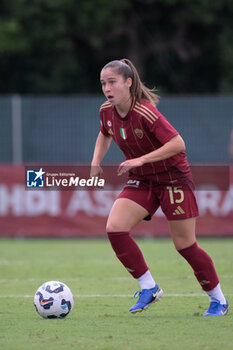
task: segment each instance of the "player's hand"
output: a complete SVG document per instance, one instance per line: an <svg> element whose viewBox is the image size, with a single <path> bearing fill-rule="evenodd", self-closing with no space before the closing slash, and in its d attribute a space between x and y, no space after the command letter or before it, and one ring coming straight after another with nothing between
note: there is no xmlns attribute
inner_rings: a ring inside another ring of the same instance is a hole
<svg viewBox="0 0 233 350"><path fill-rule="evenodd" d="M91 165L90 176L90 178L95 177L97 177L99 179L103 179L103 170L100 165ZM103 189L103 186L99 186L99 185L94 189Z"/></svg>
<svg viewBox="0 0 233 350"><path fill-rule="evenodd" d="M90 178L95 177L102 178L103 176L103 170L100 165L91 165L90 176Z"/></svg>
<svg viewBox="0 0 233 350"><path fill-rule="evenodd" d="M121 163L118 169L117 174L119 176L127 172L133 168L141 166L144 164L143 160L140 156L139 158L131 159L125 161Z"/></svg>

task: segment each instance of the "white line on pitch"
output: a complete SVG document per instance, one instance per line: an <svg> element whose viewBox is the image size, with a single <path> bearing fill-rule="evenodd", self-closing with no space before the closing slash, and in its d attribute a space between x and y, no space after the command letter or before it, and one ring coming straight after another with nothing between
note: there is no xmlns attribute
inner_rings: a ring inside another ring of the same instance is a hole
<svg viewBox="0 0 233 350"><path fill-rule="evenodd" d="M127 298L132 297L132 294L92 294L90 295L74 295L75 297L80 298L105 298L118 297ZM206 297L206 294L196 293L192 294L164 294L164 297ZM0 295L0 298L32 298L35 296L31 295ZM233 294L225 294L226 297L232 297L233 295Z"/></svg>
<svg viewBox="0 0 233 350"><path fill-rule="evenodd" d="M128 281L133 281L132 277L129 277L124 276L120 277L81 277L71 278L61 277L54 279L57 280L66 282L75 282L88 280L93 281L108 281L112 280L121 281L125 280ZM17 278L13 279L0 279L0 283L27 282L34 282L43 283L45 279L40 278L36 278L22 279ZM175 276L177 277L173 278L170 276L156 276L156 280L171 280L188 279L192 279L195 277L192 275L188 275L186 276ZM223 275L222 274L221 279L232 279L233 275Z"/></svg>

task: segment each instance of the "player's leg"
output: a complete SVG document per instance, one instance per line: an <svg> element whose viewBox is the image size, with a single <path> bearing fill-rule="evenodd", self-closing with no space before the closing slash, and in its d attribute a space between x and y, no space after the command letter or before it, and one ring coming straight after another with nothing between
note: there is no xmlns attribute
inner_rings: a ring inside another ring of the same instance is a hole
<svg viewBox="0 0 233 350"><path fill-rule="evenodd" d="M198 216L198 209L194 193L191 187L182 179L177 179L176 186L162 186L158 195L160 199L162 209L167 217L172 238L175 246L180 255L183 256L193 269L195 275L203 290L210 296L210 307L204 315L206 316L213 315L221 315L226 313L228 309L228 304L221 290L218 277L212 260L208 254L197 244L195 230L196 217Z"/></svg>
<svg viewBox="0 0 233 350"><path fill-rule="evenodd" d="M138 293L139 297L138 302L129 311L133 313L139 312L148 308L150 304L158 300L162 297L163 292L155 282L146 263L142 253L139 247L129 233L139 222L149 215L149 211L139 204L128 198L118 198L115 202L111 210L107 223L107 231L108 237L117 257L125 267L138 282L142 290L142 291Z"/></svg>
<svg viewBox="0 0 233 350"><path fill-rule="evenodd" d="M109 214L107 222L107 232L116 232L124 230L125 231L130 231L141 221L147 216L149 215L149 212L143 207L134 201L130 199L126 198L118 198L114 203Z"/></svg>
<svg viewBox="0 0 233 350"><path fill-rule="evenodd" d="M218 316L226 314L229 308L228 303L225 298L222 292L219 281L218 276L211 258L197 243L195 233L195 218L188 218L181 220L172 220L168 221L171 234L174 244L178 252L183 256L193 269L195 275L203 290L209 295L210 301L210 307L204 315L207 316Z"/></svg>
<svg viewBox="0 0 233 350"><path fill-rule="evenodd" d="M202 249L198 245L196 241L195 232L195 218L188 218L181 220L172 220L168 221L169 226L172 238L175 246L178 252L184 257L194 270L194 273L203 290L208 291L213 289L218 285L219 281L214 265L211 259L207 253Z"/></svg>
<svg viewBox="0 0 233 350"><path fill-rule="evenodd" d="M196 241L195 227L196 225L196 219L194 216L193 218L189 218L180 220L168 220L169 229L170 231L173 242L177 251L189 247L195 243Z"/></svg>
<svg viewBox="0 0 233 350"><path fill-rule="evenodd" d="M119 198L114 203L109 215L106 228L109 240L115 253L117 257L134 278L138 279L147 272L149 268L146 263L142 253L139 247L136 243L134 239L130 235L130 231L141 221L149 214L147 210L137 203L127 198ZM148 281L149 287L154 286L155 283L152 279Z"/></svg>

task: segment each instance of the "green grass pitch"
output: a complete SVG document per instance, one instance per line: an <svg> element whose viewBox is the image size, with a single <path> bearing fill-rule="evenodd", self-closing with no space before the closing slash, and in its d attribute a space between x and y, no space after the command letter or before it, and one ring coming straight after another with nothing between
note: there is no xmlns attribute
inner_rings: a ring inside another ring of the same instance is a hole
<svg viewBox="0 0 233 350"><path fill-rule="evenodd" d="M233 314L232 309L225 317L202 317L203 312L208 308L209 300L196 281L189 266L175 250L170 239L139 240L137 241L143 252L154 277L166 294L159 302L154 304L146 311L133 315L128 310L134 303L133 294L139 289L137 283L120 264L116 258L107 240L77 239L70 240L46 239L9 240L0 239L0 349L5 350L63 349L104 350L149 350L153 349L170 350L182 349L197 350L233 350ZM41 284L49 280L59 280L67 284L73 292L75 303L73 310L67 318L58 320L43 319L36 313L33 303L34 293ZM233 239L198 239L199 243L213 258L221 283L222 288L230 304L233 305Z"/></svg>

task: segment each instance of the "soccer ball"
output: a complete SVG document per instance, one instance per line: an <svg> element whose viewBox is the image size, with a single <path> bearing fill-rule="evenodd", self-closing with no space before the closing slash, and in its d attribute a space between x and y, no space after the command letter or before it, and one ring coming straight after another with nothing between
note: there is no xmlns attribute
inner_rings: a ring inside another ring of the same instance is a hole
<svg viewBox="0 0 233 350"><path fill-rule="evenodd" d="M39 287L35 294L34 299L34 304L37 312L44 318L64 318L70 313L72 309L74 304L73 295L71 291L68 286L61 282L57 281L48 281Z"/></svg>

